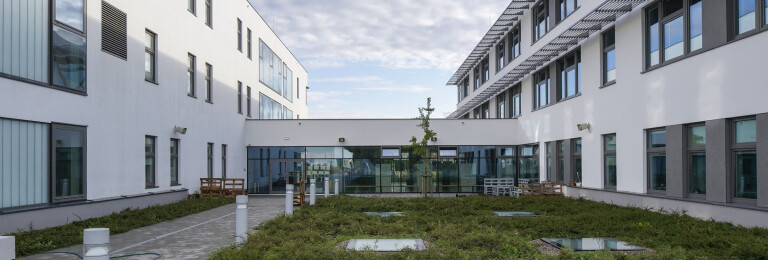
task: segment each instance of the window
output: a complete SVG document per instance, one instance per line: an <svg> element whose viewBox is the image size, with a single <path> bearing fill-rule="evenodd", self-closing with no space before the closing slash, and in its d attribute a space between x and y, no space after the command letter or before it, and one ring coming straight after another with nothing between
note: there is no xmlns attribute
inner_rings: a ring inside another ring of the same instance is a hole
<svg viewBox="0 0 768 260"><path fill-rule="evenodd" d="M535 4L532 10L533 28L533 40L534 44L537 41L547 33L549 29L549 15L548 4L549 0L542 0Z"/></svg>
<svg viewBox="0 0 768 260"><path fill-rule="evenodd" d="M558 19L557 21L558 23L562 21L567 17L571 15L580 5L578 0L557 0L558 15Z"/></svg>
<svg viewBox="0 0 768 260"><path fill-rule="evenodd" d="M196 14L196 0L187 0L188 7L188 11L192 13L192 14Z"/></svg>
<svg viewBox="0 0 768 260"><path fill-rule="evenodd" d="M603 135L603 139L604 169L604 188L609 189L616 189L617 183L617 162L616 149L617 145L616 138L616 134Z"/></svg>
<svg viewBox="0 0 768 260"><path fill-rule="evenodd" d="M212 143L208 143L207 146L207 178L213 178L213 162L214 144Z"/></svg>
<svg viewBox="0 0 768 260"><path fill-rule="evenodd" d="M84 32L85 24L84 25L85 15L84 0L55 0L55 19L57 23L60 23L68 27L81 32Z"/></svg>
<svg viewBox="0 0 768 260"><path fill-rule="evenodd" d="M482 117L483 119L487 119L491 118L490 115L490 113L489 102L487 102L482 105L481 104Z"/></svg>
<svg viewBox="0 0 768 260"><path fill-rule="evenodd" d="M546 181L550 182L554 182L554 180L552 174L552 167L553 153L552 142L548 142L545 144L546 150L546 171L547 176Z"/></svg>
<svg viewBox="0 0 768 260"><path fill-rule="evenodd" d="M188 85L187 92L188 96L193 97L195 97L195 74L196 58L193 54L188 54L188 67L187 71L188 77Z"/></svg>
<svg viewBox="0 0 768 260"><path fill-rule="evenodd" d="M615 44L615 31L613 27L602 34L603 58L603 85L605 86L616 82L616 67Z"/></svg>
<svg viewBox="0 0 768 260"><path fill-rule="evenodd" d="M243 114L242 109L243 111L243 106L242 108L243 102L242 103L243 93L243 87L242 82L238 81L237 86L238 84L238 102L237 100L238 108L238 114Z"/></svg>
<svg viewBox="0 0 768 260"><path fill-rule="evenodd" d="M555 178L554 182L563 184L564 182L564 176L565 150L564 141L560 140L562 141L556 141L555 143L557 154L557 169Z"/></svg>
<svg viewBox="0 0 768 260"><path fill-rule="evenodd" d="M558 80L559 86L558 100L563 100L567 98L572 97L580 93L580 50L575 51L566 55L560 60L558 62L559 75L560 79Z"/></svg>
<svg viewBox="0 0 768 260"><path fill-rule="evenodd" d="M481 61L481 65L482 73L481 78L482 76L482 80L481 84L483 84L488 81L490 76L489 71L489 61L487 56L486 58Z"/></svg>
<svg viewBox="0 0 768 260"><path fill-rule="evenodd" d="M226 144L222 144L221 149L221 162L222 166L221 173L221 178L227 178L227 146Z"/></svg>
<svg viewBox="0 0 768 260"><path fill-rule="evenodd" d="M736 199L757 199L757 160L756 151L757 131L755 119L741 119L733 121L732 147L733 161L732 166L733 171L732 178L734 186L734 192L733 197Z"/></svg>
<svg viewBox="0 0 768 260"><path fill-rule="evenodd" d="M214 0L205 0L206 21L206 25L207 25L212 28L212 1Z"/></svg>
<svg viewBox="0 0 768 260"><path fill-rule="evenodd" d="M292 102L293 100L293 82L292 78L293 78L292 70L289 69L287 65L283 64L284 68L283 77L283 97Z"/></svg>
<svg viewBox="0 0 768 260"><path fill-rule="evenodd" d="M688 172L688 194L706 194L706 127L703 125L688 126L687 136Z"/></svg>
<svg viewBox="0 0 768 260"><path fill-rule="evenodd" d="M205 98L206 102L212 103L212 65L211 65L207 63L205 65L206 69L205 84L206 92L206 94Z"/></svg>
<svg viewBox="0 0 768 260"><path fill-rule="evenodd" d="M519 173L518 180L524 180L530 183L538 183L540 174L539 173L539 147L537 144L520 146L519 147Z"/></svg>
<svg viewBox="0 0 768 260"><path fill-rule="evenodd" d="M521 85L518 85L514 87L513 86L510 93L511 97L511 116L512 118L519 117L521 114Z"/></svg>
<svg viewBox="0 0 768 260"><path fill-rule="evenodd" d="M572 158L571 176L570 180L571 180L577 183L582 183L582 162L581 155L582 151L581 138L577 139L572 139L571 142Z"/></svg>
<svg viewBox="0 0 768 260"><path fill-rule="evenodd" d="M502 95L497 96L496 105L497 103L496 113L497 117L495 118L507 118L506 111L506 106L505 93L500 94Z"/></svg>
<svg viewBox="0 0 768 260"><path fill-rule="evenodd" d="M156 172L155 164L156 138L153 136L145 136L145 188L156 188L156 178L155 174Z"/></svg>
<svg viewBox="0 0 768 260"><path fill-rule="evenodd" d="M765 19L764 24L767 25L768 25L768 0L765 0L763 4L764 4L765 8L764 9L764 15L763 15Z"/></svg>
<svg viewBox="0 0 768 260"><path fill-rule="evenodd" d="M664 129L647 130L647 138L648 182L648 192L661 191L666 191L666 133Z"/></svg>
<svg viewBox="0 0 768 260"><path fill-rule="evenodd" d="M52 202L58 202L76 200L81 200L86 198L86 160L87 156L86 131L86 127L81 127L66 125L53 124L51 128L52 129L51 148L51 172Z"/></svg>
<svg viewBox="0 0 768 260"><path fill-rule="evenodd" d="M57 26L53 26L51 44L51 71L52 84L56 86L79 92L86 92L86 39L79 33L74 33L73 31Z"/></svg>
<svg viewBox="0 0 768 260"><path fill-rule="evenodd" d="M283 119L284 114L283 107L280 103L263 94L260 93L259 100L259 111L260 119Z"/></svg>
<svg viewBox="0 0 768 260"><path fill-rule="evenodd" d="M178 167L179 163L179 144L180 140L172 138L170 140L170 185L175 186L180 185L179 180L179 171Z"/></svg>
<svg viewBox="0 0 768 260"><path fill-rule="evenodd" d="M456 157L458 156L457 149L456 147L440 147L439 150L439 157Z"/></svg>
<svg viewBox="0 0 768 260"><path fill-rule="evenodd" d="M283 119L293 119L293 111L287 107L283 107Z"/></svg>
<svg viewBox="0 0 768 260"><path fill-rule="evenodd" d="M252 59L252 33L251 29L248 28L247 31L247 57L250 59Z"/></svg>
<svg viewBox="0 0 768 260"><path fill-rule="evenodd" d="M400 148L398 147L382 147L381 157L384 158L399 158L400 156Z"/></svg>
<svg viewBox="0 0 768 260"><path fill-rule="evenodd" d="M513 60L521 54L520 26L518 25L511 30L509 36L509 42L508 47L509 45L509 61Z"/></svg>
<svg viewBox="0 0 768 260"><path fill-rule="evenodd" d="M260 71L259 80L262 83L279 94L284 96L287 99L292 100L292 90L285 90L286 84L284 76L283 77L284 72L287 68L283 62L264 42L260 41L259 63Z"/></svg>
<svg viewBox="0 0 768 260"><path fill-rule="evenodd" d="M251 89L248 85L247 90L247 110L247 117L251 118L251 97L252 97L251 93Z"/></svg>
<svg viewBox="0 0 768 260"><path fill-rule="evenodd" d="M462 85L463 85L463 92L462 99L467 97L469 93L469 77L468 77L466 78L465 78Z"/></svg>
<svg viewBox="0 0 768 260"><path fill-rule="evenodd" d="M50 167L52 162L47 155L51 154L50 124L1 118L0 116L0 180L5 181L0 187L0 193L3 199L0 200L0 209L5 208L48 203L51 188L50 181L52 172Z"/></svg>
<svg viewBox="0 0 768 260"><path fill-rule="evenodd" d="M238 51L242 52L242 21L239 19L237 19L237 47Z"/></svg>
<svg viewBox="0 0 768 260"><path fill-rule="evenodd" d="M497 46L496 51L496 62L497 68L496 72L498 72L502 70L505 66L505 59L506 43L503 39Z"/></svg>
<svg viewBox="0 0 768 260"><path fill-rule="evenodd" d="M477 90L480 86L482 84L480 74L480 69L481 68L478 67L474 68L474 79L475 83L473 87L474 90Z"/></svg>
<svg viewBox="0 0 768 260"><path fill-rule="evenodd" d="M157 82L156 77L156 54L155 56L156 48L156 34L146 29L145 34L145 80L152 82Z"/></svg>
<svg viewBox="0 0 768 260"><path fill-rule="evenodd" d="M736 29L737 34L741 34L752 30L756 28L756 14L755 7L756 9L756 4L755 0L736 0L735 2L736 6L735 9L737 13L735 18L737 19L736 23L737 31Z"/></svg>
<svg viewBox="0 0 768 260"><path fill-rule="evenodd" d="M534 75L534 109L542 108L548 105L550 100L549 87L549 68L545 68L535 74Z"/></svg>
<svg viewBox="0 0 768 260"><path fill-rule="evenodd" d="M702 23L702 4L701 0L662 0L646 9L646 17L647 49L646 53L647 57L647 67L652 67L664 62L683 56L693 51L701 49L703 36Z"/></svg>

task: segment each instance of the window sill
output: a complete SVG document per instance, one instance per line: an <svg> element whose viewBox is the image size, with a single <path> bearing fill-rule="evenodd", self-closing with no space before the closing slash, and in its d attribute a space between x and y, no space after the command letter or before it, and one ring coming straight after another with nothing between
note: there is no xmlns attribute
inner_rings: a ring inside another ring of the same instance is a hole
<svg viewBox="0 0 768 260"><path fill-rule="evenodd" d="M191 94L188 94L188 96L193 98L197 99L197 97Z"/></svg>
<svg viewBox="0 0 768 260"><path fill-rule="evenodd" d="M159 188L159 186L145 186L145 189L152 189Z"/></svg>
<svg viewBox="0 0 768 260"><path fill-rule="evenodd" d="M152 84L156 85L160 85L155 81L153 81L145 78L145 81Z"/></svg>
<svg viewBox="0 0 768 260"><path fill-rule="evenodd" d="M612 81L606 83L601 86L600 89L606 88L616 84L616 80L612 80Z"/></svg>
<svg viewBox="0 0 768 260"><path fill-rule="evenodd" d="M82 96L88 96L87 94L87 90L85 91L79 91L54 85L36 81L31 80L15 76L2 73L0 73L0 78L5 78L11 80L18 81L24 83L35 85L55 90L63 91L66 92Z"/></svg>
<svg viewBox="0 0 768 260"><path fill-rule="evenodd" d="M213 102L209 100L207 100L204 102L211 104L213 104Z"/></svg>
<svg viewBox="0 0 768 260"><path fill-rule="evenodd" d="M175 183L177 184L173 184L169 185L172 187L181 186L183 185L180 183Z"/></svg>

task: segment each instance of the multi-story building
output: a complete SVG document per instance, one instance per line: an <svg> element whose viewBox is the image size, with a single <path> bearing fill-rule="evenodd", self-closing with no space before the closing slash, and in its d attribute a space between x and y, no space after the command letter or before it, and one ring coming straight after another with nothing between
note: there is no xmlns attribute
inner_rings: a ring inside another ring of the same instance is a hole
<svg viewBox="0 0 768 260"><path fill-rule="evenodd" d="M540 179L576 185L567 189L569 195L622 204L686 210L699 217L755 223L768 212L768 107L764 100L768 93L768 85L764 78L768 54L768 0L623 0L591 1L565 0L513 0L447 84L456 85L458 94L457 109L450 118L514 118L517 124L515 145L529 144L539 148L539 175Z"/></svg>
<svg viewBox="0 0 768 260"><path fill-rule="evenodd" d="M246 178L246 156L243 142L246 119L288 119L307 118L307 72L247 0L181 0L165 1L137 0L0 0L0 153L0 234L33 226L39 228L103 214L129 207L138 207L177 200L198 189L201 177L225 177Z"/></svg>

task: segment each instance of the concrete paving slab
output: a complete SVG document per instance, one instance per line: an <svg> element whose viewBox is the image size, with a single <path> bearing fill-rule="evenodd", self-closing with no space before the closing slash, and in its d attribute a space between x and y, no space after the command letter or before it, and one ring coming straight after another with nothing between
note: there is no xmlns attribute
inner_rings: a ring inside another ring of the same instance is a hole
<svg viewBox="0 0 768 260"><path fill-rule="evenodd" d="M217 249L235 243L235 204L230 204L221 207L145 227L134 229L128 232L110 236L110 254L119 255L151 252L160 254L162 259L204 259ZM261 223L284 213L284 195L260 195L258 196L249 196L248 207L248 220L249 230ZM20 259L79 259L74 256L57 254L53 255L36 255ZM74 252L82 255L82 245L51 250L59 252ZM138 256L122 259L153 259L155 256Z"/></svg>

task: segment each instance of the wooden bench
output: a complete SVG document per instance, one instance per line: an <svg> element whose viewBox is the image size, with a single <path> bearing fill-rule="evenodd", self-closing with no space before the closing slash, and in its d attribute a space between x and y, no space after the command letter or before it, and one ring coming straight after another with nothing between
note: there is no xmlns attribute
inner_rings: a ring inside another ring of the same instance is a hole
<svg viewBox="0 0 768 260"><path fill-rule="evenodd" d="M222 186L223 178L201 178L200 181L201 182L200 189L200 198L211 197L218 197L223 195L223 191Z"/></svg>
<svg viewBox="0 0 768 260"><path fill-rule="evenodd" d="M244 195L246 194L245 185L245 180L243 179L225 178L223 180L223 195L227 197L234 197L238 195Z"/></svg>
<svg viewBox="0 0 768 260"><path fill-rule="evenodd" d="M530 183L521 185L521 188L524 195L532 195L536 196L541 195L563 195L562 190L562 185L554 183L547 182L542 183Z"/></svg>

